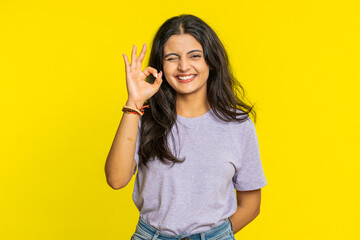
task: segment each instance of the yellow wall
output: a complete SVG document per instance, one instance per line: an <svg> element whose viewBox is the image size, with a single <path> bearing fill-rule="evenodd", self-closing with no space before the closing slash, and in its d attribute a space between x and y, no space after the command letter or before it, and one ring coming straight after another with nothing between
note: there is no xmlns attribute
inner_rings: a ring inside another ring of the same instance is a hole
<svg viewBox="0 0 360 240"><path fill-rule="evenodd" d="M117 191L110 188L105 181L104 164L122 114L121 109L127 99L124 64L121 53L130 55L133 42L140 48L144 41L149 46L158 27L168 18L183 13L195 14L207 22L218 34L228 51L235 74L242 83L252 101L257 103L258 121L256 125L264 170L269 184L262 189L261 214L235 236L239 239L355 239L358 235L358 224L360 195L359 186L359 72L359 7L355 1L315 1L311 0L293 1L187 1L74 1L8 1L0 1L0 137L0 239L69 240L129 239L135 229L139 213L132 201L134 177L126 188Z"/></svg>

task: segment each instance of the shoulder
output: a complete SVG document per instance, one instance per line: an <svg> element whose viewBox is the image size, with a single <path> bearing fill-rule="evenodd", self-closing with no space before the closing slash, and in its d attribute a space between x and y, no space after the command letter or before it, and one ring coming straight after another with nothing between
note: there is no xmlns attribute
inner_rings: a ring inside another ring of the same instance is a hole
<svg viewBox="0 0 360 240"><path fill-rule="evenodd" d="M242 113L244 114L238 115L237 114L236 120L232 119L228 121L225 121L221 119L213 112L211 113L211 117L205 122L204 123L207 127L207 129L212 131L215 132L221 132L225 134L226 133L227 135L232 137L234 141L239 142L243 142L246 137L250 133L252 128L253 128L254 124L250 117L244 112L240 110L237 111Z"/></svg>
<svg viewBox="0 0 360 240"><path fill-rule="evenodd" d="M238 128L245 128L252 129L250 128L254 127L254 123L252 119L250 118L249 114L240 109L235 109L236 114L236 120L234 120L232 121L233 125L237 127Z"/></svg>

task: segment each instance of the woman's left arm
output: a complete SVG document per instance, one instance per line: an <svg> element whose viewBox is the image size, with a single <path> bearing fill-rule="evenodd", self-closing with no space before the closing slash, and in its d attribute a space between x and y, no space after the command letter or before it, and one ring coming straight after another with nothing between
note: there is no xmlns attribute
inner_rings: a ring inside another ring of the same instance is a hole
<svg viewBox="0 0 360 240"><path fill-rule="evenodd" d="M261 192L261 188L259 189L248 191L240 191L236 190L237 200L237 209L235 213L230 218L232 222L233 226L233 232L234 234L241 230L244 227L258 216L260 212Z"/></svg>

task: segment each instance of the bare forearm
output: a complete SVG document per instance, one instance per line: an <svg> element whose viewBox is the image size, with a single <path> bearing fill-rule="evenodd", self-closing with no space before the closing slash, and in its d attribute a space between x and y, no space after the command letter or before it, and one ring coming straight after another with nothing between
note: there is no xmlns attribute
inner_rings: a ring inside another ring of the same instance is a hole
<svg viewBox="0 0 360 240"><path fill-rule="evenodd" d="M132 167L134 159L135 148L138 131L138 127L140 116L134 114L124 113L121 120L114 139L106 161L105 168L106 175L108 183L110 186L116 189L124 187L131 178L132 174ZM127 101L126 105L128 106L135 107L135 102ZM143 103L137 103L137 107L141 107Z"/></svg>
<svg viewBox="0 0 360 240"><path fill-rule="evenodd" d="M258 209L256 210L249 208L238 206L237 210L236 211L230 218L232 222L233 226L233 233L235 234L256 218L259 214L260 210Z"/></svg>

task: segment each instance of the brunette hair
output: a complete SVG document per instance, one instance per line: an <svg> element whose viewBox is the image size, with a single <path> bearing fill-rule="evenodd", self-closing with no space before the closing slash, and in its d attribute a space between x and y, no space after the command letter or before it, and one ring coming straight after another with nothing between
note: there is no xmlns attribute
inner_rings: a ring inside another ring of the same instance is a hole
<svg viewBox="0 0 360 240"><path fill-rule="evenodd" d="M173 35L190 34L202 45L204 53L204 58L210 69L209 76L207 82L207 98L212 110L219 119L227 122L232 121L243 122L248 119L251 112L254 116L254 122L256 122L256 114L254 110L254 105L249 106L242 100L247 99L245 95L245 90L233 75L231 69L226 51L223 45L216 34L204 21L197 17L192 15L183 14L169 19L162 24L158 30L153 40L149 61L148 65L160 71L163 71L164 46L167 40ZM157 157L162 163L169 164L174 164L184 161L185 159L180 160L170 151L167 140L170 132L173 140L175 140L171 130L176 121L177 117L175 102L176 92L165 79L162 84L159 90L149 99L144 103L150 105L150 108L145 108L144 114L141 118L140 139L138 152L140 162L147 167L147 162ZM147 79L148 83L153 83L155 79L151 74Z"/></svg>

